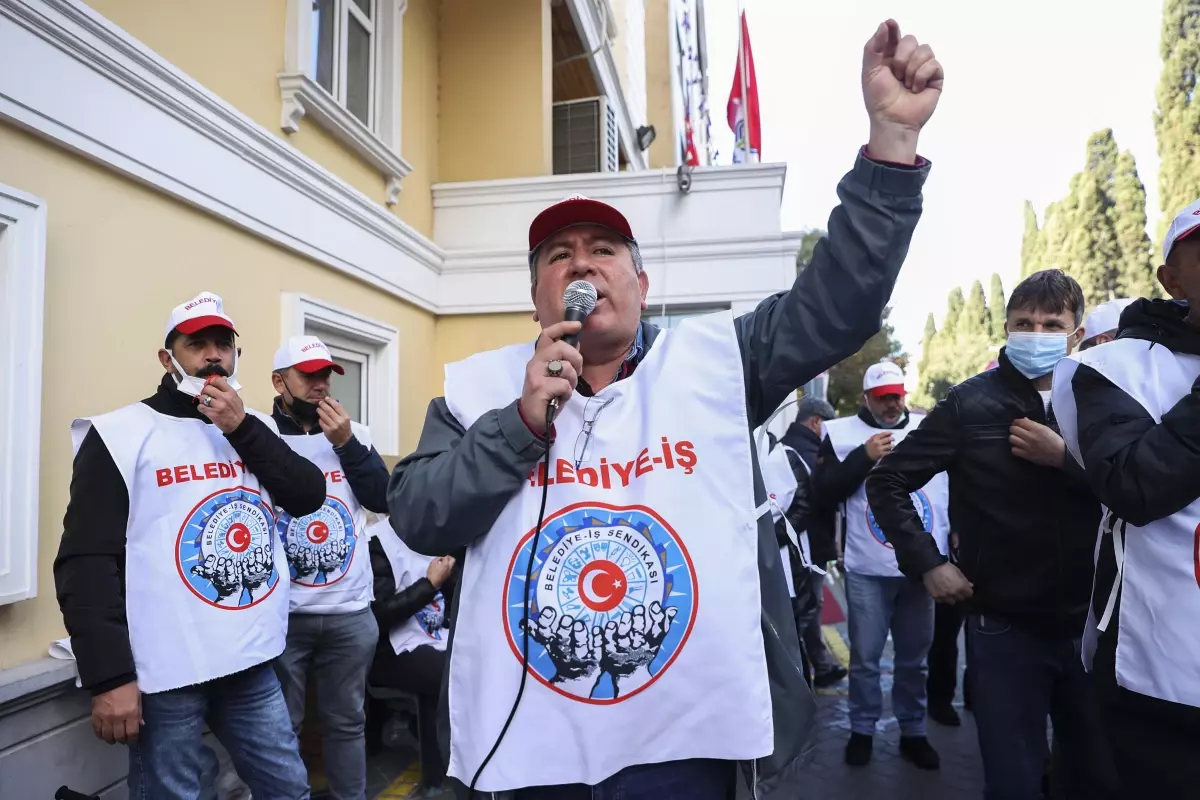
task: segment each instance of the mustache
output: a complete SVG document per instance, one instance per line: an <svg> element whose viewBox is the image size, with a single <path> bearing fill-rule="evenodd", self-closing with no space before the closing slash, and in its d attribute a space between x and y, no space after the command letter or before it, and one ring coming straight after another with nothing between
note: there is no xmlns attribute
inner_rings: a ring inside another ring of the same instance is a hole
<svg viewBox="0 0 1200 800"><path fill-rule="evenodd" d="M197 371L193 377L204 378L211 376L218 376L228 378L230 374L219 364L208 364Z"/></svg>

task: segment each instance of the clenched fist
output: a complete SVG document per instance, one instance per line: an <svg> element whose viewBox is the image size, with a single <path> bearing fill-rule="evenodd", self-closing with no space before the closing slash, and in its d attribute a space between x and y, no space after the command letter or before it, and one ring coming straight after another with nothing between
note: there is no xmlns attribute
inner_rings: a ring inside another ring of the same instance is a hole
<svg viewBox="0 0 1200 800"><path fill-rule="evenodd" d="M909 164L915 163L917 138L920 131L932 115L940 98L944 77L943 69L928 44L921 45L912 35L902 37L898 23L890 19L881 24L864 49L862 75L863 95L871 126L868 153L873 159Z"/></svg>
<svg viewBox="0 0 1200 800"><path fill-rule="evenodd" d="M881 458L890 453L893 448L893 435L888 432L883 432L874 435L868 439L865 445L865 449L868 456L872 462L878 462Z"/></svg>
<svg viewBox="0 0 1200 800"><path fill-rule="evenodd" d="M111 744L118 743L130 743L137 740L141 726L144 722L141 711L140 692L137 682L131 682L117 688L92 697L92 719L93 729L97 737Z"/></svg>

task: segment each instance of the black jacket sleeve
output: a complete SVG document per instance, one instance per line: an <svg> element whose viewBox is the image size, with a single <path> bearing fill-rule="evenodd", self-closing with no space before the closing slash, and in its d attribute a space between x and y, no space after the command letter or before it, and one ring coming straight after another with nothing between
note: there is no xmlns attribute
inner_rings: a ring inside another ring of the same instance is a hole
<svg viewBox="0 0 1200 800"><path fill-rule="evenodd" d="M381 544L376 537L369 541L369 549L374 579L374 589L375 599L371 606L381 632L381 636L385 636L390 629L410 618L433 600L439 590L424 576L399 592L396 591L395 576Z"/></svg>
<svg viewBox="0 0 1200 800"><path fill-rule="evenodd" d="M390 476L382 458L373 447L369 448L352 435L345 445L334 449L338 457L347 481L358 502L365 508L376 513L387 514L387 485Z"/></svg>
<svg viewBox="0 0 1200 800"><path fill-rule="evenodd" d="M940 552L934 539L925 529L912 503L911 493L925 486L934 476L949 469L955 457L959 435L957 396L952 392L935 407L916 429L909 432L889 454L878 462L865 481L868 503L887 540L894 548L900 570L909 577L916 579L947 560Z"/></svg>
<svg viewBox="0 0 1200 800"><path fill-rule="evenodd" d="M808 266L798 275L790 290L767 298L753 311L734 320L742 355L746 396L751 429L759 427L791 393L817 375L858 351L881 327L884 308L890 298L922 210L922 188L931 166L927 162L911 167L879 164L860 154L854 166L836 188L841 203L832 210L827 225L828 234L817 243Z"/></svg>
<svg viewBox="0 0 1200 800"><path fill-rule="evenodd" d="M1142 405L1090 367L1080 364L1071 383L1077 409L1079 445L1089 483L1101 502L1123 520L1138 526L1169 516L1186 507L1200 497L1200 382L1156 423Z"/></svg>
<svg viewBox="0 0 1200 800"><path fill-rule="evenodd" d="M260 419L247 412L242 423L226 437L243 461L246 469L257 478L270 495L274 503L294 517L301 517L314 512L323 505L326 495L326 479L318 466L294 451Z"/></svg>
<svg viewBox="0 0 1200 800"><path fill-rule="evenodd" d="M812 502L811 481L807 468L801 463L801 457L791 449L785 452L797 481L797 488L791 504L784 514L797 533L805 531L808 525L808 520L812 510Z"/></svg>
<svg viewBox="0 0 1200 800"><path fill-rule="evenodd" d="M856 492L866 478L873 465L864 445L859 446L849 453L845 461L839 460L827 435L821 443L818 454L818 464L813 473L813 483L814 493L823 505L832 507L844 501Z"/></svg>
<svg viewBox="0 0 1200 800"><path fill-rule="evenodd" d="M136 679L125 608L124 573L129 497L123 478L98 432L93 428L87 433L75 459L63 534L53 568L57 597L75 657L82 687L95 694L101 694Z"/></svg>

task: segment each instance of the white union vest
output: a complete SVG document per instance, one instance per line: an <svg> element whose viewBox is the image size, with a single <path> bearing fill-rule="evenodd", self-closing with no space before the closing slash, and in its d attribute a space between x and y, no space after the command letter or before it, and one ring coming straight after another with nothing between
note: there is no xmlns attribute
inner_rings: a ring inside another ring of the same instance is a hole
<svg viewBox="0 0 1200 800"><path fill-rule="evenodd" d="M312 614L346 614L367 608L373 598L373 578L364 537L365 513L351 489L332 445L322 433L311 435L285 435L281 437L293 450L318 466L326 477L327 495L323 506L312 514L297 519L277 508L277 530L289 565L291 582L290 607L292 612ZM369 449L372 445L367 427L352 422L353 436Z"/></svg>
<svg viewBox="0 0 1200 800"><path fill-rule="evenodd" d="M601 781L628 766L694 758L747 760L768 756L774 748L757 563L757 526L742 363L730 312L688 319L672 332L662 331L634 374L603 389L593 399L573 394L559 414L548 476L537 467L505 507L490 532L470 546L462 575L449 676L450 775L469 784L494 742L510 710L520 678L525 577L544 484L551 484L530 585L529 681L511 727L477 785L483 791ZM532 343L484 353L446 367L445 397L451 411L465 427L519 397ZM594 422L586 452L580 437L585 419Z"/></svg>
<svg viewBox="0 0 1200 800"><path fill-rule="evenodd" d="M432 601L413 616L393 627L388 633L389 642L397 655L426 645L442 652L446 649L449 630L444 627L447 612L446 600L439 590ZM392 528L386 517L370 528L370 535L379 541L391 567L397 593L403 590L427 575L429 564L435 559L414 552L401 541Z"/></svg>
<svg viewBox="0 0 1200 800"><path fill-rule="evenodd" d="M284 649L288 608L287 564L281 548L273 546L275 521L271 500L217 427L200 420L177 418L157 413L141 402L97 417L74 421L71 433L76 454L89 428L98 431L122 476L129 494L125 576L126 608L131 646L141 692L156 693L197 684L232 674L276 658ZM275 431L275 423L267 416L247 410Z"/></svg>
<svg viewBox="0 0 1200 800"><path fill-rule="evenodd" d="M845 523L844 561L846 570L860 574L891 577L902 577L893 548L878 525L868 504L864 482L845 502L843 512ZM933 536L940 552L945 556L948 551L949 525L948 515L949 483L946 473L938 473L925 486L909 495L925 529ZM886 432L893 434L893 444L897 444L925 418L921 415L910 415L907 426L895 429L872 428L856 416L837 419L825 423L824 427L839 460L844 461L850 453L876 434Z"/></svg>
<svg viewBox="0 0 1200 800"><path fill-rule="evenodd" d="M1200 498L1180 511L1142 527L1117 522L1112 540L1119 572L1103 618L1097 623L1090 607L1083 659L1090 668L1097 628L1106 629L1120 587L1120 608L1116 655L1116 679L1119 685L1136 693L1200 708L1200 635L1196 626L1200 615ZM1120 339L1061 360L1054 373L1053 407L1064 440L1073 456L1082 463L1078 440L1077 411L1071 383L1079 362L1090 366L1143 406L1156 422L1190 391L1200 372L1200 357L1174 353L1167 348L1140 340Z"/></svg>

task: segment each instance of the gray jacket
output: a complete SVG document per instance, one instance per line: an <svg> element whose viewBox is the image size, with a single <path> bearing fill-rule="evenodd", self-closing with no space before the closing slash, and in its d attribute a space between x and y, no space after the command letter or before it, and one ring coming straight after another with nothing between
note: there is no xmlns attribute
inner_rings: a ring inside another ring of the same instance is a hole
<svg viewBox="0 0 1200 800"><path fill-rule="evenodd" d="M860 154L852 171L838 185L841 203L830 216L827 236L818 243L810 263L788 291L772 296L734 322L742 355L750 428L758 428L795 389L855 352L877 331L921 212L921 190L930 165L907 169L872 162ZM392 524L404 543L417 552L433 556L456 552L488 532L513 494L522 488L546 449L520 418L516 401L483 415L467 430L450 413L443 397L431 402L417 450L398 464L390 480L388 498ZM756 800L792 797L815 738L815 702L802 673L796 628L770 514L759 520L758 561L762 603L761 623L772 696L775 750L772 755L741 766ZM444 756L448 754L450 736L444 680L439 737ZM766 496L755 459L754 478L756 503L765 502ZM644 347L652 347L659 329L643 322ZM457 601L450 613L457 618ZM497 800L511 795L497 792Z"/></svg>

